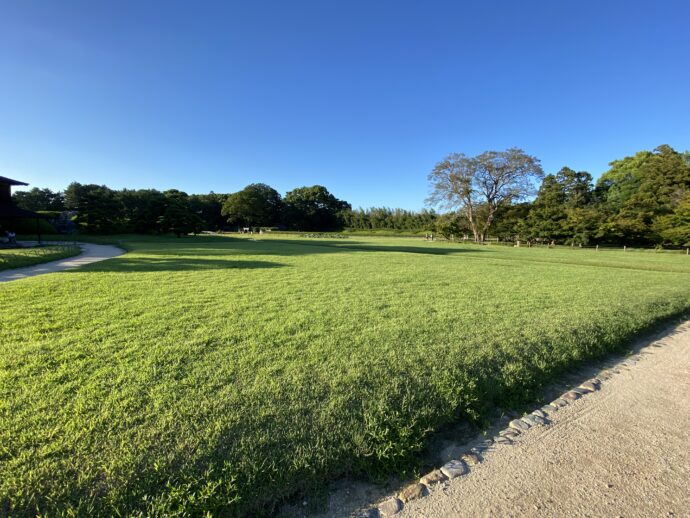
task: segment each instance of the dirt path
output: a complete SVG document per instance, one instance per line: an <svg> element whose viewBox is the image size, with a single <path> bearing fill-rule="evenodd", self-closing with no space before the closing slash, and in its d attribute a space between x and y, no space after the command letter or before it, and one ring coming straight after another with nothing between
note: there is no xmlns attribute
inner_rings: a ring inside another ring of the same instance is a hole
<svg viewBox="0 0 690 518"><path fill-rule="evenodd" d="M125 253L122 249L109 245L100 245L84 243L78 243L82 249L82 253L76 256L27 267L0 271L0 282L5 282L12 281L43 274L57 272L77 268L84 265L112 258Z"/></svg>
<svg viewBox="0 0 690 518"><path fill-rule="evenodd" d="M670 334L642 349L641 358L603 383L601 389L580 399L550 415L551 425L534 427L517 437L513 445L497 445L493 450L485 452L483 462L471 468L469 474L432 487L429 496L407 503L398 517L501 516L578 516L643 517L690 516L690 323L685 323Z"/></svg>

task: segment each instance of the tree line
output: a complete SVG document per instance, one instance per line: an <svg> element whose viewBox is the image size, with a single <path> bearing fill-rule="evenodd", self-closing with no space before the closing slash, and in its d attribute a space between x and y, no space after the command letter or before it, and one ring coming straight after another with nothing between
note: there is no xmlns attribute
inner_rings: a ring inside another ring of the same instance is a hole
<svg viewBox="0 0 690 518"><path fill-rule="evenodd" d="M482 241L490 235L505 240L545 241L564 244L604 244L690 246L690 152L681 153L664 144L651 151L643 151L610 163L610 168L594 184L590 173L564 167L554 174L544 175L538 160L515 148L501 152L487 152L473 158L453 153L437 164L429 176L432 191L429 200L430 204L454 209L439 225L438 230L447 235L469 234L475 241Z"/></svg>
<svg viewBox="0 0 690 518"><path fill-rule="evenodd" d="M322 186L301 187L288 192L284 197L270 186L258 183L249 185L240 191L230 194L190 194L177 190L160 191L153 189L127 189L115 190L103 185L73 183L64 191L55 192L49 189L34 188L28 191L16 191L12 198L20 207L37 212L52 213L54 217L66 212L81 232L95 234L130 233L172 233L179 236L204 230L236 230L240 228L272 227L299 230L332 230L342 228L342 213L351 209L348 203L338 199Z"/></svg>
<svg viewBox="0 0 690 518"><path fill-rule="evenodd" d="M342 214L342 223L345 228L357 230L376 230L380 229L417 232L422 231L430 231L435 230L439 216L434 210L413 211L397 208L377 207L373 207L368 209L361 208L347 211Z"/></svg>
<svg viewBox="0 0 690 518"><path fill-rule="evenodd" d="M102 185L71 183L63 193L39 188L14 193L13 198L18 205L28 210L67 212L80 231L99 234L123 232L188 234L206 230L271 227L305 231L340 230L344 228L360 230L382 229L411 232L434 232L450 238L467 238L480 242L490 238L511 241L545 241L563 244L608 244L690 246L690 152L681 153L666 144L651 151L645 151L611 162L610 169L594 183L590 173L565 167L554 173L545 175L538 159L516 148L500 151L489 151L473 157L454 152L437 164L428 176L430 187L429 206L441 209L440 213L431 208L418 211L381 207L353 209L348 202L338 199L323 186L299 187L283 195L268 185L257 183L231 194L188 194L179 190L131 189L114 190Z"/></svg>

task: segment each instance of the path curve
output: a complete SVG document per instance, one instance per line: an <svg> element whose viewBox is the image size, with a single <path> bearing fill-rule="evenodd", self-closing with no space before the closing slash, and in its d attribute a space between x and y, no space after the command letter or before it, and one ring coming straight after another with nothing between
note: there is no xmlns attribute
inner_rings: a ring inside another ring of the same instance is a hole
<svg viewBox="0 0 690 518"><path fill-rule="evenodd" d="M44 274L57 272L74 269L85 265L109 259L124 254L125 251L117 247L110 245L100 245L88 243L76 243L82 248L82 253L72 257L48 262L26 267L0 271L0 282L7 282L26 278Z"/></svg>
<svg viewBox="0 0 690 518"><path fill-rule="evenodd" d="M586 396L550 415L551 425L534 427L518 437L512 445L502 444L484 454L484 462L472 468L468 475L432 487L429 496L408 503L395 517L521 516L609 516L613 517L690 516L690 323L685 323L670 334L643 349L639 361L623 367L602 385L600 390Z"/></svg>

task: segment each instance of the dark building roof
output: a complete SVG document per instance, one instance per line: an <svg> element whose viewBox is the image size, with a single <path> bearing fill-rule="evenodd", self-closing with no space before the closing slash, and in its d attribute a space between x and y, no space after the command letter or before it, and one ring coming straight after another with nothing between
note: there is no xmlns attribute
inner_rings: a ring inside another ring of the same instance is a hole
<svg viewBox="0 0 690 518"><path fill-rule="evenodd" d="M41 218L45 219L46 216L27 210L20 208L13 203L12 204L10 190L12 186L25 186L29 184L20 181L0 176L0 219L25 219L30 218L34 219Z"/></svg>
<svg viewBox="0 0 690 518"><path fill-rule="evenodd" d="M19 219L35 219L37 224L36 228L39 244L41 241L41 231L39 223L39 219L48 219L47 216L31 211L23 209L12 203L11 196L11 186L25 186L29 184L23 182L0 176L0 220L7 220L11 221Z"/></svg>
<svg viewBox="0 0 690 518"><path fill-rule="evenodd" d="M0 183L5 184L16 186L26 186L30 184L23 182L5 177L1 176L0 177Z"/></svg>

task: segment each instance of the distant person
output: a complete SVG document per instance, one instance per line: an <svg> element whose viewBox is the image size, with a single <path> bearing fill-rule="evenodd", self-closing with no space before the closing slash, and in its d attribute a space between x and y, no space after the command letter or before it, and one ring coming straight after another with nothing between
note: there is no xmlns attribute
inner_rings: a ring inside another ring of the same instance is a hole
<svg viewBox="0 0 690 518"><path fill-rule="evenodd" d="M16 233L13 231L7 231L8 242L11 244L16 244Z"/></svg>

